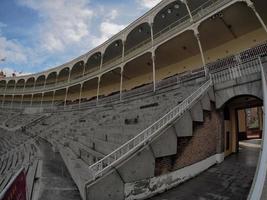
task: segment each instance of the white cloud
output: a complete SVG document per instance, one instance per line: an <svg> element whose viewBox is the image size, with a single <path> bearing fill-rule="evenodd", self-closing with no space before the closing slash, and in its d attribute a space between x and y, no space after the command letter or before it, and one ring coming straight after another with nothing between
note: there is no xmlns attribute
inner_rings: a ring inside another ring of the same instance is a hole
<svg viewBox="0 0 267 200"><path fill-rule="evenodd" d="M114 35L120 31L124 28L125 28L125 25L121 25L114 23L106 21L104 22L102 22L100 26L100 33L101 33L100 37L93 37L93 38L92 42L94 46L98 45L106 41L106 40Z"/></svg>
<svg viewBox="0 0 267 200"><path fill-rule="evenodd" d="M26 53L24 48L17 42L13 40L9 40L6 38L0 35L0 59L7 58L5 59L9 62L16 63L25 63L28 61Z"/></svg>
<svg viewBox="0 0 267 200"><path fill-rule="evenodd" d="M151 8L158 4L158 3L162 1L160 0L137 0L138 3L143 7L147 8Z"/></svg>
<svg viewBox="0 0 267 200"><path fill-rule="evenodd" d="M89 35L90 23L94 13L88 6L88 1L84 0L47 0L43 1L35 0L20 0L21 4L37 11L42 20L39 26L39 39L41 47L50 52L63 51L66 47L70 46L75 43L81 42L81 40Z"/></svg>

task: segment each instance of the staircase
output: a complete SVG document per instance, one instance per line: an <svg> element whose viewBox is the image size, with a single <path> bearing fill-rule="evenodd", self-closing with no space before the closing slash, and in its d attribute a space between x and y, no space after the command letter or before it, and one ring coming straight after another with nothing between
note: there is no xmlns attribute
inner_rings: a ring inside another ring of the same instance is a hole
<svg viewBox="0 0 267 200"><path fill-rule="evenodd" d="M169 112L139 134L111 153L89 167L90 172L93 178L86 183L85 190L85 199L94 199L143 199L149 196L151 191L141 191L142 195L133 197L133 191L127 191L128 188L127 183L133 183L140 180L153 179L155 166L155 159L161 157L175 155L177 152L177 138L184 137L194 137L193 125L196 123L204 123L204 111L211 111L211 102L215 102L215 97L212 85L232 80L255 73L260 72L260 59L255 59L248 62L239 64L228 69L211 74L207 81L181 103ZM217 158L205 161L210 166L218 162ZM172 187L170 182L170 185L164 185L165 189ZM200 172L195 171L194 175ZM151 187L151 181L150 185L145 187ZM203 170L207 169L202 166ZM201 167L200 165L196 167Z"/></svg>

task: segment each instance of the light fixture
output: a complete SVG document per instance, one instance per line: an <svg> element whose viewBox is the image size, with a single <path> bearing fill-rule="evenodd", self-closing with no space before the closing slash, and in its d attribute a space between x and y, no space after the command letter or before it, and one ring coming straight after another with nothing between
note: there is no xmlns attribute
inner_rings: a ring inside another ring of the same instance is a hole
<svg viewBox="0 0 267 200"><path fill-rule="evenodd" d="M164 19L165 18L165 14L163 14L160 16Z"/></svg>
<svg viewBox="0 0 267 200"><path fill-rule="evenodd" d="M143 29L141 26L138 30L140 34L143 30Z"/></svg>
<svg viewBox="0 0 267 200"><path fill-rule="evenodd" d="M119 42L116 42L115 45L115 47L118 47L119 46Z"/></svg>
<svg viewBox="0 0 267 200"><path fill-rule="evenodd" d="M170 14L171 14L172 10L170 8L166 11Z"/></svg>
<svg viewBox="0 0 267 200"><path fill-rule="evenodd" d="M179 9L180 6L177 4L175 4L174 7L175 9Z"/></svg>

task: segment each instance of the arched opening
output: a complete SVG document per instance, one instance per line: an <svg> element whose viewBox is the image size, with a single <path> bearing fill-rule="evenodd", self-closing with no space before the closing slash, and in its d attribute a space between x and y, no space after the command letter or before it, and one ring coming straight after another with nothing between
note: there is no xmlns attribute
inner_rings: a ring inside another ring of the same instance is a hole
<svg viewBox="0 0 267 200"><path fill-rule="evenodd" d="M152 55L149 51L149 53L146 53L139 57L129 62L124 66L123 79L123 91L130 90L149 84L153 82L153 70ZM123 94L126 95L128 94Z"/></svg>
<svg viewBox="0 0 267 200"><path fill-rule="evenodd" d="M186 71L190 71L199 68L203 65L199 48L198 43L193 31L185 31L185 32L177 36L158 47L155 52L156 68L156 79L159 80L178 74L184 73Z"/></svg>
<svg viewBox="0 0 267 200"><path fill-rule="evenodd" d="M12 106L14 108L19 108L21 103L22 97L22 95L14 95Z"/></svg>
<svg viewBox="0 0 267 200"><path fill-rule="evenodd" d="M71 74L70 78L71 80L79 78L83 76L84 68L84 61L79 61L79 62L75 64L71 70Z"/></svg>
<svg viewBox="0 0 267 200"><path fill-rule="evenodd" d="M15 80L9 80L7 84L7 89L10 90L14 89L15 88L15 84L16 84Z"/></svg>
<svg viewBox="0 0 267 200"><path fill-rule="evenodd" d="M241 144L245 141L249 141L246 143L250 143L249 140L255 139L253 143L256 141L259 145L262 137L263 119L263 113L262 108L263 104L262 100L254 96L248 95L243 95L239 96L236 96L232 98L225 103L221 109L223 113L224 135L225 140L224 144L224 148L225 156L227 156L233 153L237 153Z"/></svg>
<svg viewBox="0 0 267 200"><path fill-rule="evenodd" d="M54 101L54 105L64 105L65 98L66 94L66 89L67 91L66 87L65 89L56 90L55 92Z"/></svg>
<svg viewBox="0 0 267 200"><path fill-rule="evenodd" d="M25 79L21 79L17 81L16 86L16 90L23 90L23 89L25 85Z"/></svg>
<svg viewBox="0 0 267 200"><path fill-rule="evenodd" d="M43 75L39 76L36 80L35 88L36 87L44 87L46 77L44 76L46 75Z"/></svg>
<svg viewBox="0 0 267 200"><path fill-rule="evenodd" d="M102 75L101 79L100 86L99 96L107 96L112 95L119 94L120 90L121 71L121 68L117 68L113 70L103 75Z"/></svg>
<svg viewBox="0 0 267 200"><path fill-rule="evenodd" d="M109 64L113 63L118 60L120 61L121 57L122 57L122 53L123 47L122 40L119 40L115 41L108 46L105 51L103 59L103 68L108 66Z"/></svg>
<svg viewBox="0 0 267 200"><path fill-rule="evenodd" d="M141 45L146 44L150 42L151 42L151 29L149 24L148 23L145 23L141 24L135 28L128 34L125 44L125 55L129 54L132 51L136 49Z"/></svg>
<svg viewBox="0 0 267 200"><path fill-rule="evenodd" d="M185 4L178 0L178 1L173 2L168 5L160 11L157 14L154 19L153 28L153 30L154 38L158 37L161 33L162 32L164 32L168 30L168 27L172 27L176 26L185 21L190 19L190 17L189 15L186 7Z"/></svg>
<svg viewBox="0 0 267 200"><path fill-rule="evenodd" d="M82 91L81 100L82 102L86 102L87 101L96 99L98 83L98 78L94 78L94 79L89 80L83 83L82 87Z"/></svg>
<svg viewBox="0 0 267 200"><path fill-rule="evenodd" d="M237 54L237 53L262 43L266 41L266 32L265 32L252 9L248 7L246 3L242 2L239 2L214 15L205 21L200 24L199 29L199 35L203 50L206 63L217 61L219 59Z"/></svg>
<svg viewBox="0 0 267 200"><path fill-rule="evenodd" d="M57 72L53 72L51 73L47 76L46 83L46 87L53 86L56 84L57 78Z"/></svg>
<svg viewBox="0 0 267 200"><path fill-rule="evenodd" d="M53 92L48 92L44 93L43 100L43 101L42 105L47 106L51 106L52 105L54 92L52 91Z"/></svg>
<svg viewBox="0 0 267 200"><path fill-rule="evenodd" d="M6 81L5 80L1 80L0 83L0 90L3 91L5 90L6 86Z"/></svg>
<svg viewBox="0 0 267 200"><path fill-rule="evenodd" d="M23 100L22 104L25 108L25 106L29 106L31 104L32 96L33 95L23 95Z"/></svg>
<svg viewBox="0 0 267 200"><path fill-rule="evenodd" d="M86 75L100 68L101 62L102 57L101 52L98 52L94 54L90 57L89 58L87 61L85 68L85 75Z"/></svg>
<svg viewBox="0 0 267 200"><path fill-rule="evenodd" d="M42 97L42 93L38 93L33 95L32 104L33 107L37 107L41 105Z"/></svg>
<svg viewBox="0 0 267 200"><path fill-rule="evenodd" d="M68 81L69 79L70 70L68 67L63 69L59 72L57 80L57 83L61 84L59 83L64 83Z"/></svg>
<svg viewBox="0 0 267 200"><path fill-rule="evenodd" d="M33 88L35 84L35 79L36 78L32 77L28 79L27 80L25 86L25 88Z"/></svg>
<svg viewBox="0 0 267 200"><path fill-rule="evenodd" d="M67 97L67 102L65 103L70 104L75 103L79 103L80 95L81 84L79 84L69 87Z"/></svg>

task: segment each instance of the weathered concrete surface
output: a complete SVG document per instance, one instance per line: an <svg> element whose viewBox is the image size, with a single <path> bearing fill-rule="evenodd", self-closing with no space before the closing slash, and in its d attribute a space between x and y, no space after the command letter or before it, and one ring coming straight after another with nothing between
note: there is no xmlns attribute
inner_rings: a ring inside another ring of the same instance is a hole
<svg viewBox="0 0 267 200"><path fill-rule="evenodd" d="M40 140L40 144L39 148L42 155L41 159L42 161L41 176L39 180L39 191L38 200L81 200L78 188L73 181L61 157L59 153L54 153L50 144L49 144L43 140Z"/></svg>
<svg viewBox="0 0 267 200"><path fill-rule="evenodd" d="M175 130L176 129L172 126L170 126L166 131L165 133L164 133L154 141L152 142L151 147L153 151L155 157L157 158L166 156L173 155L177 153L177 138Z"/></svg>
<svg viewBox="0 0 267 200"><path fill-rule="evenodd" d="M211 111L211 104L210 99L208 95L209 94L205 94L202 98L201 101L202 109L207 111Z"/></svg>
<svg viewBox="0 0 267 200"><path fill-rule="evenodd" d="M260 77L260 73L256 73L249 76L245 76L240 78L223 83L217 84L214 85L216 104L216 108L220 108L228 101L232 98L235 97L243 95L249 95L254 96L260 99L262 99L262 85Z"/></svg>
<svg viewBox="0 0 267 200"><path fill-rule="evenodd" d="M216 165L198 176L196 178L192 179L177 187L159 195L150 199L151 200L161 200L165 199L172 200L232 200L242 200L247 198L254 175L256 168L258 156L258 148L242 148L239 153L226 158L224 162L220 165Z"/></svg>
<svg viewBox="0 0 267 200"><path fill-rule="evenodd" d="M101 178L95 182L91 185L87 186L87 199L90 200L92 199L97 200L123 200L124 198L124 184L116 170L112 170L109 174Z"/></svg>
<svg viewBox="0 0 267 200"><path fill-rule="evenodd" d="M200 102L196 102L198 103L195 103L191 109L192 120L196 122L203 122L204 120L203 114L203 110Z"/></svg>
<svg viewBox="0 0 267 200"><path fill-rule="evenodd" d="M131 182L139 180L142 180L146 178L153 177L154 175L155 163L155 159L152 153L149 148L144 149L131 157L131 158L127 160L119 166L117 168L118 172L122 178L124 182Z"/></svg>
<svg viewBox="0 0 267 200"><path fill-rule="evenodd" d="M189 137L193 136L193 124L191 115L189 111L188 111L186 112L185 112L181 118L176 122L174 126L176 131L177 136L180 137Z"/></svg>

